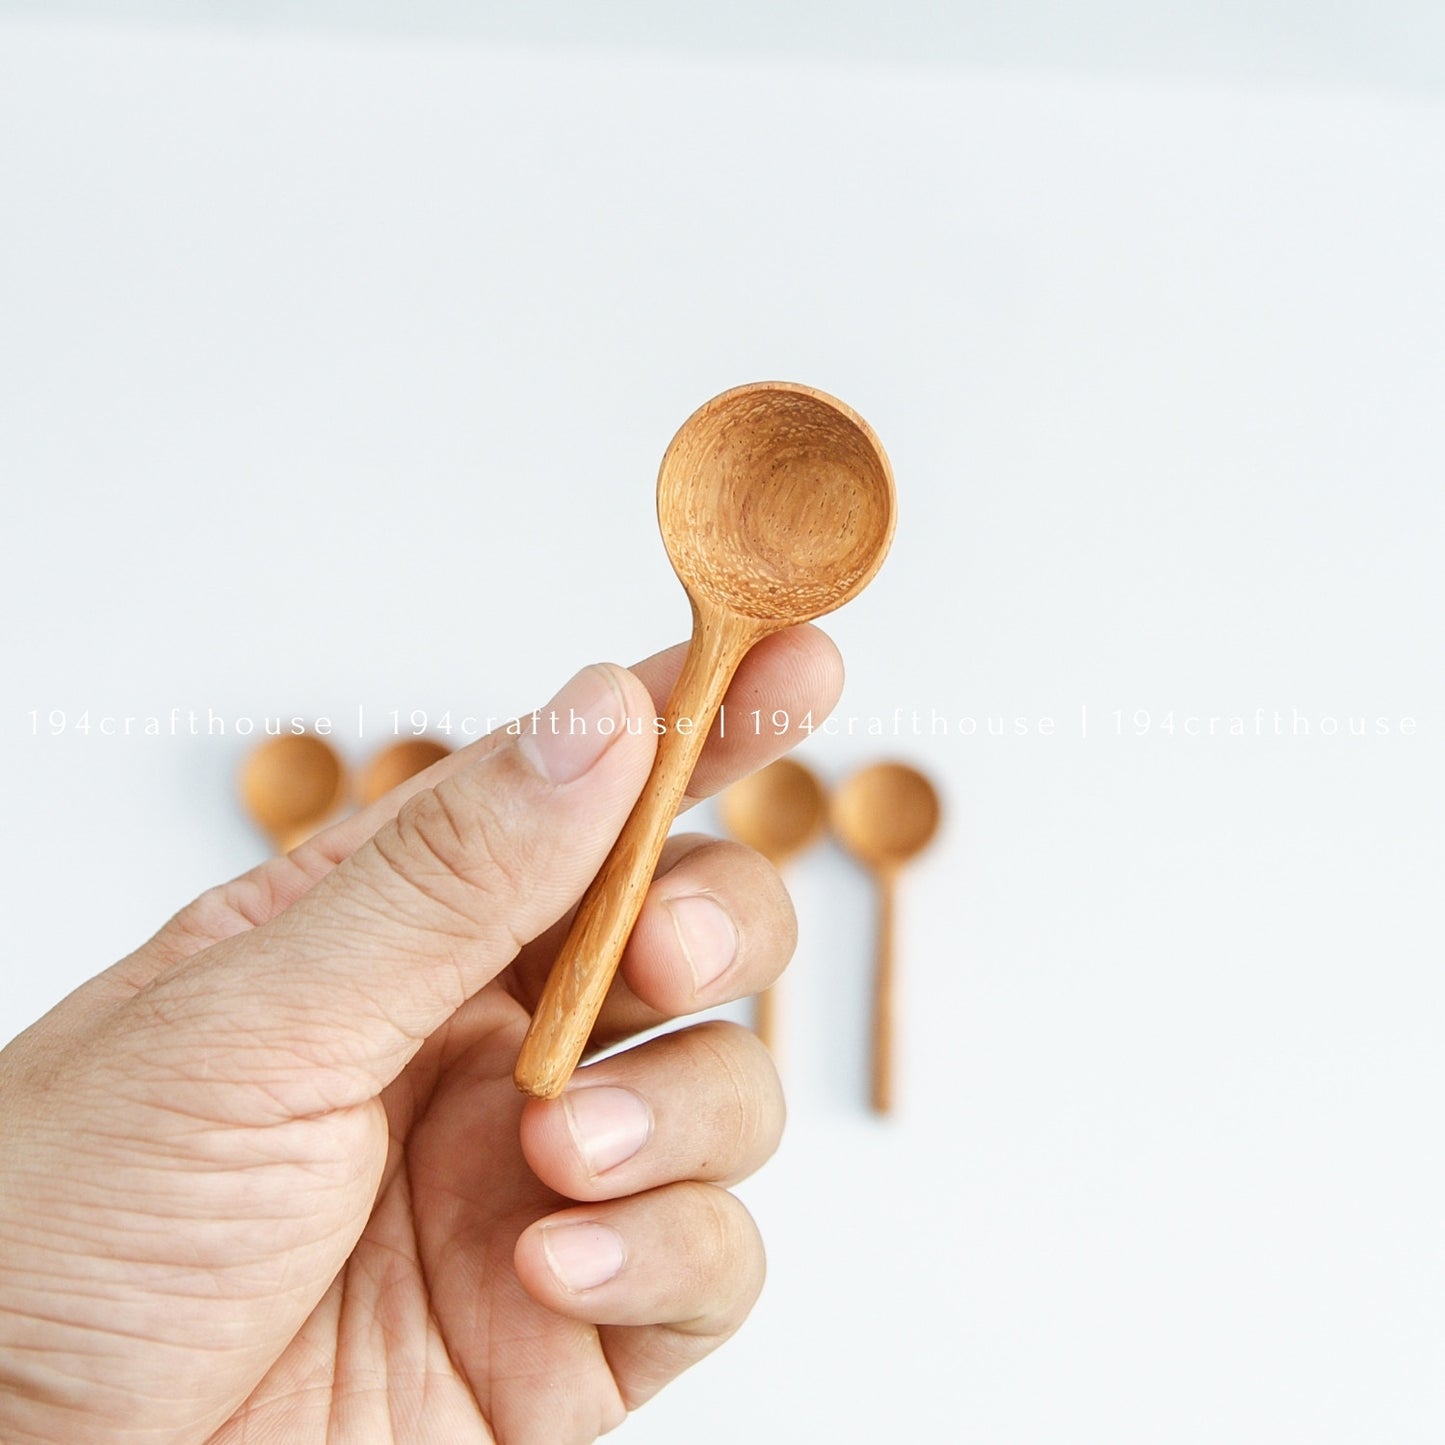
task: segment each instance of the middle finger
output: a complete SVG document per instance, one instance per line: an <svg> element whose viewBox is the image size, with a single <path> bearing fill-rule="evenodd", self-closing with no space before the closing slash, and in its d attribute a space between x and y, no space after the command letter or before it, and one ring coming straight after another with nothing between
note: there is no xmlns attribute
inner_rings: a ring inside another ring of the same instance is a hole
<svg viewBox="0 0 1445 1445"><path fill-rule="evenodd" d="M545 1185L572 1200L589 1201L612 1199L684 1180L731 1184L751 1174L774 1153L786 1118L783 1094L769 1053L751 1032L735 1024L713 1020L660 1037L578 1071L564 1093L555 1100L528 1100L521 1119L521 1146L530 1167Z"/></svg>
<svg viewBox="0 0 1445 1445"><path fill-rule="evenodd" d="M757 853L736 843L690 834L669 839L589 1041L589 1054L676 1018L756 994L777 980L796 946L796 919L791 900L776 869ZM520 953L509 974L510 990L531 1014L557 952L572 924L570 913Z"/></svg>

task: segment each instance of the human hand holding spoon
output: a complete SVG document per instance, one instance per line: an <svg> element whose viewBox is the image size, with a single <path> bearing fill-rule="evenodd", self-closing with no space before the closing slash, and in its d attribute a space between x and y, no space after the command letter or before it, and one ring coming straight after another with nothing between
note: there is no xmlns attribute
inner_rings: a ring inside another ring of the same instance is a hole
<svg viewBox="0 0 1445 1445"><path fill-rule="evenodd" d="M888 550L896 520L892 473L882 446L864 421L842 402L803 385L775 382L738 387L707 402L681 427L664 456L658 479L658 523L672 564L689 595L693 616L693 640L665 711L665 727L647 783L610 854L583 898L537 1005L516 1065L515 1080L522 1092L545 1098L559 1096L579 1061L651 881L662 847L728 684L746 652L767 635L823 616L856 596L875 574Z"/></svg>

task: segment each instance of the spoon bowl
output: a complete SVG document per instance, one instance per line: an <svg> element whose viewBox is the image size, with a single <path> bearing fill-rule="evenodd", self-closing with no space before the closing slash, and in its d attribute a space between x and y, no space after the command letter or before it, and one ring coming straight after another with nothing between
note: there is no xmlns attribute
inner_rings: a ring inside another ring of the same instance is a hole
<svg viewBox="0 0 1445 1445"><path fill-rule="evenodd" d="M898 869L928 845L936 832L941 813L938 795L931 782L915 769L900 763L886 762L869 766L850 777L834 794L831 816L834 830L847 850L872 870Z"/></svg>
<svg viewBox="0 0 1445 1445"><path fill-rule="evenodd" d="M760 853L777 867L812 843L822 831L826 818L826 805L822 786L812 771L792 758L783 758L735 783L721 796L720 811L723 826L733 838Z"/></svg>
<svg viewBox="0 0 1445 1445"><path fill-rule="evenodd" d="M239 788L243 804L251 818L281 852L288 851L312 834L340 804L346 792L346 773L341 759L333 747L316 734L304 733L270 737L249 754L241 770Z"/></svg>
<svg viewBox="0 0 1445 1445"><path fill-rule="evenodd" d="M806 387L775 383L734 389L705 404L683 425L663 458L658 485L658 521L673 567L694 600L779 627L810 621L855 597L876 573L888 549L896 521L892 473L880 443L865 422L842 403Z"/></svg>
<svg viewBox="0 0 1445 1445"><path fill-rule="evenodd" d="M822 615L850 600L872 579L886 554L894 531L895 503L891 470L881 444L866 423L842 402L798 383L768 382L736 388L708 401L685 422L664 454L658 481L658 520L667 553L688 594L693 616L692 642L668 703L652 772L612 851L582 900L538 1002L517 1062L514 1079L522 1091L545 1099L560 1095L581 1056L640 909L666 837L726 688L747 650L769 634Z"/></svg>

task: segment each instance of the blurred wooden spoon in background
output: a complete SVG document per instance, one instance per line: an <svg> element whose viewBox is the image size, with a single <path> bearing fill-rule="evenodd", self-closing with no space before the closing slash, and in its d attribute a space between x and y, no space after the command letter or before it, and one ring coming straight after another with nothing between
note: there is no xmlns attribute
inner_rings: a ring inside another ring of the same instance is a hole
<svg viewBox="0 0 1445 1445"><path fill-rule="evenodd" d="M408 779L449 755L452 750L450 746L431 738L417 737L400 740L380 750L365 767L359 779L357 793L362 806L368 806Z"/></svg>
<svg viewBox="0 0 1445 1445"><path fill-rule="evenodd" d="M827 810L823 788L813 772L792 758L783 758L727 788L720 801L721 824L734 839L761 854L777 868L814 843L824 828ZM756 995L755 1031L764 1044L776 1054L777 1030L777 985Z"/></svg>
<svg viewBox="0 0 1445 1445"><path fill-rule="evenodd" d="M347 773L341 758L332 746L314 733L288 734L267 739L247 756L239 777L239 789L244 808L279 853L289 852L316 832L325 820L339 807L347 792Z"/></svg>
<svg viewBox="0 0 1445 1445"><path fill-rule="evenodd" d="M854 774L834 792L831 808L832 827L845 848L876 876L880 904L874 989L871 1102L876 1112L887 1113L892 1108L895 987L894 933L896 880L904 865L926 847L936 832L940 818L939 796L930 781L915 769L900 763L885 762L869 766Z"/></svg>

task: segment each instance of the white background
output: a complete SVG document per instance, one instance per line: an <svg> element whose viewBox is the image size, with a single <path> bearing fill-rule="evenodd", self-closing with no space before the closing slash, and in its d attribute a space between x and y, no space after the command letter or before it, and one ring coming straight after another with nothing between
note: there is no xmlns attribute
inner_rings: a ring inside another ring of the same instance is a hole
<svg viewBox="0 0 1445 1445"><path fill-rule="evenodd" d="M231 796L241 739L44 737L47 712L332 715L354 761L356 707L510 716L588 659L631 660L683 636L687 611L654 531L652 479L674 427L722 387L770 375L809 381L848 399L884 437L900 484L899 536L879 581L831 625L851 666L843 718L938 710L955 736L816 738L803 754L830 778L885 752L925 766L946 792L947 830L907 880L902 910L906 998L900 1115L880 1125L862 1107L870 900L860 875L824 848L793 872L804 936L786 1000L791 1129L779 1158L744 1191L770 1242L770 1286L743 1335L623 1427L625 1441L1341 1442L1438 1440L1445 1429L1445 1170L1442 1166L1442 549L1445 545L1445 104L1425 89L1295 88L772 56L534 49L440 37L46 27L0 19L0 475L4 484L4 1036L145 936L191 894L263 856ZM1054 718L1054 737L957 737L958 718ZM1319 737L1321 717L1416 718L1415 736ZM1249 736L1184 737L1184 718L1238 715ZM1151 711L1149 737L1115 737L1114 709Z"/></svg>

